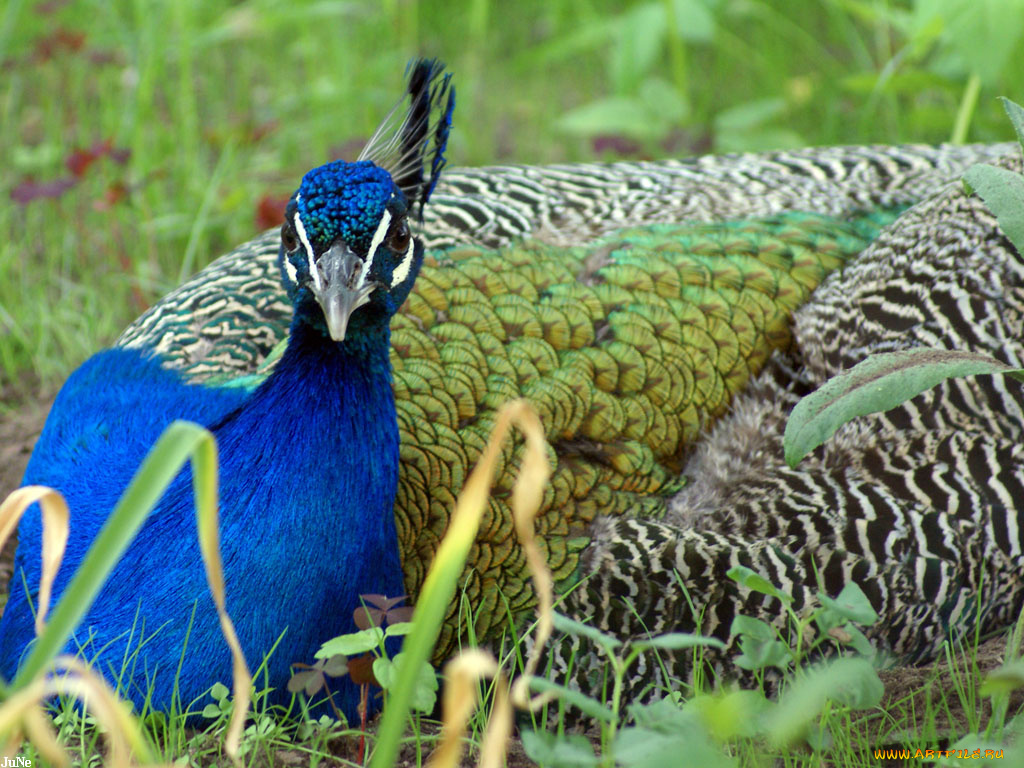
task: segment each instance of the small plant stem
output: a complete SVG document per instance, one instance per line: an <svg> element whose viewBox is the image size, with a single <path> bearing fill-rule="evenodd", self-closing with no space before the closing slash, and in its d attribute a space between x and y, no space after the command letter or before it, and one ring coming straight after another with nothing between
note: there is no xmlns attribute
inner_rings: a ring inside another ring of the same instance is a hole
<svg viewBox="0 0 1024 768"><path fill-rule="evenodd" d="M607 726L602 726L602 737L603 747L602 751L606 757L606 763L609 767L614 764L612 746L616 736L623 690L623 682L627 669L635 658L635 654L624 660L609 654L613 668L614 678L612 701L612 708L613 718Z"/></svg>
<svg viewBox="0 0 1024 768"><path fill-rule="evenodd" d="M981 80L977 73L972 73L969 78L960 102L950 142L954 144L961 144L965 143L968 133L971 120L975 111L978 100L981 84Z"/></svg>
<svg viewBox="0 0 1024 768"><path fill-rule="evenodd" d="M369 683L363 683L360 687L360 702L358 708L360 716L360 728L358 763L362 765L365 765L366 749L367 715Z"/></svg>

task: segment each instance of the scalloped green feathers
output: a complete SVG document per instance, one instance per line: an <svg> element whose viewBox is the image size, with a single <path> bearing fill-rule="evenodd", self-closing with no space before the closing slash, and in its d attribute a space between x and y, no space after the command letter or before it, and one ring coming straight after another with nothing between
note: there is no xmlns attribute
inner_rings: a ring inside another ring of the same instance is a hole
<svg viewBox="0 0 1024 768"><path fill-rule="evenodd" d="M790 344L789 317L829 272L860 251L894 214L878 213L852 223L812 214L787 214L767 220L708 225L663 225L631 229L586 247L565 249L533 244L498 250L462 248L444 253L442 261L427 259L414 290L392 324L392 363L403 458L395 513L408 593L416 595L444 530L456 495L482 450L497 408L510 398L525 397L539 410L556 466L537 523L554 575L564 588L572 584L588 524L600 515L660 516L669 493L676 489L686 450L775 351ZM507 447L486 518L465 573L466 594L475 609L477 635L485 636L505 624L504 600L516 614L533 606L524 557L515 541L507 500L517 464L516 448ZM451 650L456 639L455 605L439 644L439 657Z"/></svg>

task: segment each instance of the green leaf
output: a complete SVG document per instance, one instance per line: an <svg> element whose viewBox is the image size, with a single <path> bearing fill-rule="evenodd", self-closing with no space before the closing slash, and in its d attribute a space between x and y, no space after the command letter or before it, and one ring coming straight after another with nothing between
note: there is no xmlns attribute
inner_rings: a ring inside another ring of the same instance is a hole
<svg viewBox="0 0 1024 768"><path fill-rule="evenodd" d="M605 134L620 135L640 140L657 139L664 133L664 122L656 114L652 115L643 101L637 98L621 96L601 99L580 106L563 115L555 121L555 127L562 132L575 136L590 137Z"/></svg>
<svg viewBox="0 0 1024 768"><path fill-rule="evenodd" d="M734 618L730 628L730 635L746 635L754 639L762 641L769 641L777 639L777 634L773 627L762 620L756 618L743 615L737 615Z"/></svg>
<svg viewBox="0 0 1024 768"><path fill-rule="evenodd" d="M1013 58L1024 27L1024 0L917 0L915 4L914 29L923 29L939 18L942 22L941 38L944 45L954 52L964 64L965 73L975 73L988 85L994 84Z"/></svg>
<svg viewBox="0 0 1024 768"><path fill-rule="evenodd" d="M414 709L427 714L432 711L436 702L436 692L438 688L438 683L436 671L428 662L424 662L421 666L413 687L412 705ZM396 674L398 662L403 653L399 653L393 661L383 657L375 659L372 666L374 675L381 687L389 691L393 690L397 678Z"/></svg>
<svg viewBox="0 0 1024 768"><path fill-rule="evenodd" d="M342 653L329 658L322 667L322 672L327 675L334 677L339 677L345 675L348 671L347 658Z"/></svg>
<svg viewBox="0 0 1024 768"><path fill-rule="evenodd" d="M737 765L736 760L724 754L722 749L711 743L696 717L691 715L685 728L669 733L638 727L626 727L619 732L613 745L616 764L641 768L679 768L681 755L686 755L685 765L698 766L709 768L730 768Z"/></svg>
<svg viewBox="0 0 1024 768"><path fill-rule="evenodd" d="M315 654L315 658L329 658L339 654L350 656L361 654L378 649L383 642L384 632L379 626L339 636L325 642Z"/></svg>
<svg viewBox="0 0 1024 768"><path fill-rule="evenodd" d="M936 755L936 764L940 766L963 766L965 758L971 758L971 765L988 765L992 766L1015 765L1021 765L1021 754L1015 745L1008 747L1002 744L988 740L984 735L977 733L973 733L963 736L945 750L954 753L940 756Z"/></svg>
<svg viewBox="0 0 1024 768"><path fill-rule="evenodd" d="M1024 254L1024 176L1006 169L984 164L976 164L966 171L964 178L970 186L982 199L998 220L1000 227L1019 253Z"/></svg>
<svg viewBox="0 0 1024 768"><path fill-rule="evenodd" d="M388 625L385 630L385 637L394 637L407 635L411 630L413 626L412 622L396 622L396 623Z"/></svg>
<svg viewBox="0 0 1024 768"><path fill-rule="evenodd" d="M678 701L667 697L647 703L631 703L628 707L628 712L633 724L639 727L666 733L676 732L682 729L691 727L692 719L692 714L685 712Z"/></svg>
<svg viewBox="0 0 1024 768"><path fill-rule="evenodd" d="M657 115L664 128L674 125L682 124L690 113L689 105L676 88L666 80L656 77L649 77L642 82L639 89L639 95L649 114Z"/></svg>
<svg viewBox="0 0 1024 768"><path fill-rule="evenodd" d="M877 706L884 692L884 687L872 665L866 659L855 657L844 657L811 669L804 677L798 678L784 691L766 723L768 733L773 743L783 745L790 744L804 736L812 723L821 713L827 700L831 700L854 709L863 709Z"/></svg>
<svg viewBox="0 0 1024 768"><path fill-rule="evenodd" d="M210 689L210 695L216 702L224 702L228 697L230 693L229 689L224 684L217 682Z"/></svg>
<svg viewBox="0 0 1024 768"><path fill-rule="evenodd" d="M711 8L718 3L699 0L672 0L676 27L676 33L681 39L698 43L710 43L714 41L717 25Z"/></svg>
<svg viewBox="0 0 1024 768"><path fill-rule="evenodd" d="M521 733L521 740L524 751L531 760L542 765L560 768L590 768L598 764L598 759L587 737L580 734L558 735L550 732L525 729Z"/></svg>
<svg viewBox="0 0 1024 768"><path fill-rule="evenodd" d="M1019 142L1024 150L1024 107L1007 98L1001 98L1005 110L1015 130Z"/></svg>
<svg viewBox="0 0 1024 768"><path fill-rule="evenodd" d="M648 73L661 54L664 46L666 28L665 11L662 2L650 2L636 7L621 15L617 28L616 40L610 52L609 63L611 80L615 93L621 96L635 93L637 87Z"/></svg>
<svg viewBox="0 0 1024 768"><path fill-rule="evenodd" d="M822 605L848 620L864 626L870 626L876 623L879 618L867 597L858 585L853 582L848 582L838 596L834 600L819 592L818 597Z"/></svg>
<svg viewBox="0 0 1024 768"><path fill-rule="evenodd" d="M986 696L990 696L1000 693L1008 693L1018 689L1024 687L1024 660L1017 661L1005 664L989 672L981 686L980 693Z"/></svg>
<svg viewBox="0 0 1024 768"><path fill-rule="evenodd" d="M782 592L767 579L746 566L736 566L727 572L727 576L747 588L779 599L787 603L792 602L793 598L789 595Z"/></svg>
<svg viewBox="0 0 1024 768"><path fill-rule="evenodd" d="M372 664L372 669L374 677L383 689L390 690L394 681L394 662L390 659L386 657L377 657Z"/></svg>
<svg viewBox="0 0 1024 768"><path fill-rule="evenodd" d="M864 633L852 624L846 624L842 629L850 635L852 639L847 644L862 655L869 658L874 656L876 651L873 645Z"/></svg>
<svg viewBox="0 0 1024 768"><path fill-rule="evenodd" d="M888 410L901 404L950 377L994 373L1004 373L1024 380L1024 369L1015 369L986 355L962 351L915 348L897 352L876 354L829 380L815 392L805 397L794 407L785 429L784 450L786 461L792 467L834 433L841 426L855 417Z"/></svg>
<svg viewBox="0 0 1024 768"><path fill-rule="evenodd" d="M712 694L698 694L686 703L686 709L697 712L704 726L718 742L726 742L738 738L752 738L760 733L762 720L765 715L774 705L758 690L731 690Z"/></svg>
<svg viewBox="0 0 1024 768"><path fill-rule="evenodd" d="M784 670L788 667L792 657L792 651L786 644L778 640L763 641L745 635L740 638L740 646L741 654L736 659L736 665L744 669L753 670L761 669L771 666Z"/></svg>
<svg viewBox="0 0 1024 768"><path fill-rule="evenodd" d="M633 642L632 647L639 650L656 649L678 650L695 647L713 647L719 649L724 649L726 645L716 638L687 633L670 633L645 640Z"/></svg>
<svg viewBox="0 0 1024 768"><path fill-rule="evenodd" d="M748 130L761 127L766 123L783 115L786 109L786 103L784 99L777 97L770 97L745 102L718 112L714 119L714 127L716 131L734 131L738 129Z"/></svg>

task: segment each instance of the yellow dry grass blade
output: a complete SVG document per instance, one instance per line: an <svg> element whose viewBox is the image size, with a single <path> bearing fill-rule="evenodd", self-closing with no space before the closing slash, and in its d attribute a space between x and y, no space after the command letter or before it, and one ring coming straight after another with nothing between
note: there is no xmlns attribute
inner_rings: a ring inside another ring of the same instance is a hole
<svg viewBox="0 0 1024 768"><path fill-rule="evenodd" d="M42 567L35 624L35 632L38 637L44 628L52 593L52 587L64 554L69 531L69 511L63 496L55 490L44 486L26 486L13 491L0 505L0 550L17 526L25 510L34 503L38 502L42 513Z"/></svg>
<svg viewBox="0 0 1024 768"><path fill-rule="evenodd" d="M209 587L215 603L223 635L232 653L234 706L225 738L225 751L236 765L241 765L240 744L249 707L252 678L234 626L226 609L225 587L219 541L218 488L217 478L218 460L215 442L211 434L209 439L198 443L195 450L203 454L203 461L194 461L197 522L200 545Z"/></svg>
<svg viewBox="0 0 1024 768"><path fill-rule="evenodd" d="M527 435L527 450L511 503L517 534L527 559L537 598L537 627L533 647L522 674L515 682L511 694L505 676L490 653L477 649L469 649L461 653L446 666L442 737L440 745L430 757L427 768L455 768L461 757L463 741L469 720L476 707L480 681L490 678L496 679L492 709L480 751L479 768L501 768L512 729L512 707L535 709L551 699L554 694L546 693L530 699L529 681L536 669L542 650L553 630L553 581L542 552L537 543L533 522L548 477L542 434L531 434L532 427L541 425L529 407L522 411L511 411L516 415L527 413L522 427ZM510 425L499 419L487 447L495 447L495 456ZM467 482L460 501L466 500L483 508L486 503L486 492L476 496L479 486L473 486L474 496L469 495L471 482ZM492 457L486 451L480 465L485 471L491 468L483 463Z"/></svg>
<svg viewBox="0 0 1024 768"><path fill-rule="evenodd" d="M419 669L430 657L448 606L454 595L470 549L478 531L487 502L502 444L514 424L521 430L526 440L522 464L510 499L519 535L528 530L528 539L532 542L532 523L551 472L545 453L546 443L542 426L533 408L524 400L514 400L502 407L482 456L459 494L448 530L437 551L420 593L413 618L413 628L403 646L403 657L398 665L396 685L392 690L378 734L378 742L370 763L371 768L384 768L394 764L411 704L412 691ZM538 550L532 554L527 546L527 554L532 568L538 565L545 574L547 569ZM547 598L540 597L541 602L550 606L550 575L547 575Z"/></svg>
<svg viewBox="0 0 1024 768"><path fill-rule="evenodd" d="M121 701L103 679L77 658L63 655L56 660L57 674L47 677L38 677L28 685L14 693L0 706L0 751L6 757L13 757L27 735L44 759L55 766L71 766L71 760L58 743L50 721L43 709L46 700L58 695L68 695L80 700L98 722L107 739L108 749L106 764L115 768L127 768L133 765L132 755L140 756L148 765L152 763L153 757L128 705Z"/></svg>
<svg viewBox="0 0 1024 768"><path fill-rule="evenodd" d="M444 694L444 722L440 746L432 753L426 768L455 768L461 756L463 740L469 719L476 707L480 680L496 679L494 704L485 733L478 765L482 768L500 768L506 753L507 744L512 732L512 709L507 681L494 658L488 652L478 649L466 649L445 666L446 683Z"/></svg>

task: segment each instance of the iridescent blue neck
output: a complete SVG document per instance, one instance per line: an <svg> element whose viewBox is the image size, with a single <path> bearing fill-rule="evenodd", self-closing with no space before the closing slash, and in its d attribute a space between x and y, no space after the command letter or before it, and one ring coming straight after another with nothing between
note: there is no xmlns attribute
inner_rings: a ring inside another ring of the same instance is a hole
<svg viewBox="0 0 1024 768"><path fill-rule="evenodd" d="M294 662L311 663L321 641L355 630L351 616L363 594L403 595L404 591L393 510L399 467L399 439L386 340L372 344L358 336L337 344L302 322L294 324L288 346L275 371L254 393L245 406L216 431L223 461L224 541L238 544L228 582L229 596L261 596L257 609L275 621L255 624L259 637L241 638L248 652L267 650L287 623L289 635L271 661L271 679L287 679L287 665ZM342 686L347 711L354 711L356 688ZM230 534L231 527L251 527L258 520L260 530ZM318 558L294 558L296 551L326 553ZM302 574L291 572L301 562Z"/></svg>

